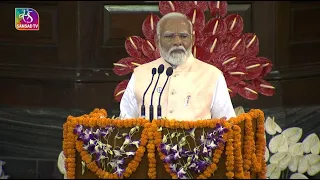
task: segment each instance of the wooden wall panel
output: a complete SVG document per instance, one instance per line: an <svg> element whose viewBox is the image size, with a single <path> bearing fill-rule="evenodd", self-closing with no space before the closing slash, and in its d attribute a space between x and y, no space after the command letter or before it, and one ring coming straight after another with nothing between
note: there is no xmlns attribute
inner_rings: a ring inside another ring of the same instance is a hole
<svg viewBox="0 0 320 180"><path fill-rule="evenodd" d="M121 80L129 78L129 76L120 77L115 75L112 70L114 62L128 56L124 47L125 38L131 35L142 36L141 24L149 13L159 14L156 1L36 1L7 1L0 3L0 15L12 18L4 18L5 24L13 24L0 29L0 52L2 56L0 60L0 84L6 84L5 88L0 89L0 104L4 104L16 106L59 107L81 108L103 107L115 112L119 110L119 104L113 100L113 90ZM230 1L228 7L229 13L238 13L245 19L244 32L252 32L257 34L260 42L260 51L259 56L265 56L274 62L274 69L267 78L271 82L277 87L276 95L272 97L261 97L256 101L251 101L238 97L232 100L238 105L247 105L251 107L265 107L314 104L320 101L318 97L301 99L291 97L295 94L303 94L303 88L291 88L295 86L302 87L316 84L320 74L318 61L316 56L319 46L319 26L316 22L319 11L319 2L235 1ZM26 7L32 7L40 12L40 24L41 30L37 32L19 32L14 29L13 14L15 7ZM311 88L309 94L317 94ZM305 81L301 78L308 78L313 80ZM210 16L208 10L205 16Z"/></svg>
<svg viewBox="0 0 320 180"><path fill-rule="evenodd" d="M318 56L318 52L320 49L320 25L319 21L320 11L320 3L317 1L284 1L277 3L277 10L276 14L277 18L277 25L278 27L276 31L277 35L277 58L280 61L276 64L280 67L285 67L292 66L296 65L303 66L307 64L316 64L320 63Z"/></svg>

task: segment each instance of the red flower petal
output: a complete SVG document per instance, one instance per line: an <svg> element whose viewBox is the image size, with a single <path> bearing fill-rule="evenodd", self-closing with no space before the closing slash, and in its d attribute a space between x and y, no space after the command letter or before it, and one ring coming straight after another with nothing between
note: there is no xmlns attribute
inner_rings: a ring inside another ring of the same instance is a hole
<svg viewBox="0 0 320 180"><path fill-rule="evenodd" d="M154 54L155 58L156 59L157 59L161 57L159 49L157 48Z"/></svg>
<svg viewBox="0 0 320 180"><path fill-rule="evenodd" d="M125 57L127 58L123 58L116 63L114 63L114 67L113 69L114 73L120 76L123 76L128 74L132 72L133 72L134 66L134 65L130 63L135 61L135 58L131 57Z"/></svg>
<svg viewBox="0 0 320 180"><path fill-rule="evenodd" d="M268 82L262 79L256 79L252 81L252 83L259 92L260 93L266 96L273 96L275 92L275 87L273 86Z"/></svg>
<svg viewBox="0 0 320 180"><path fill-rule="evenodd" d="M176 6L177 6L176 8L176 12L179 12L183 14L186 14L192 9L194 8L191 6L190 5L187 1L174 1Z"/></svg>
<svg viewBox="0 0 320 180"><path fill-rule="evenodd" d="M150 61L155 60L155 55L156 47L154 41L149 40L145 40L143 44L142 45L142 51L143 53Z"/></svg>
<svg viewBox="0 0 320 180"><path fill-rule="evenodd" d="M148 15L146 19L144 21L142 27L142 31L144 35L146 38L147 39L153 40L156 33L156 31L157 23L158 23L160 19L157 15L151 14L149 15Z"/></svg>
<svg viewBox="0 0 320 180"><path fill-rule="evenodd" d="M209 1L208 4L210 12L213 17L220 17L218 16L222 17L226 16L227 12L227 1Z"/></svg>
<svg viewBox="0 0 320 180"><path fill-rule="evenodd" d="M175 1L160 1L159 4L159 10L160 12L163 16L169 13L174 12L181 12L180 10L182 6L181 5L181 1L180 3Z"/></svg>
<svg viewBox="0 0 320 180"><path fill-rule="evenodd" d="M258 57L258 59L260 62L263 68L262 73L261 71L260 77L264 77L265 76L272 70L272 66L273 66L271 61L268 59L264 57Z"/></svg>
<svg viewBox="0 0 320 180"><path fill-rule="evenodd" d="M227 26L227 35L231 36L238 37L240 36L243 30L243 20L241 16L237 14L231 14L224 18Z"/></svg>
<svg viewBox="0 0 320 180"><path fill-rule="evenodd" d="M235 85L231 85L229 86L228 87L228 91L231 98L235 97L237 94L239 90L239 88Z"/></svg>
<svg viewBox="0 0 320 180"><path fill-rule="evenodd" d="M210 36L206 38L203 42L201 46L204 50L212 54L213 53L217 54L218 53L222 52L224 48L224 46L222 42L221 41L220 37L216 36L218 35L212 35L214 36Z"/></svg>
<svg viewBox="0 0 320 180"><path fill-rule="evenodd" d="M191 10L192 9L197 9L202 11L203 12L207 10L208 8L207 2L205 1L188 1L184 3L187 5L185 6L189 6Z"/></svg>
<svg viewBox="0 0 320 180"><path fill-rule="evenodd" d="M232 86L233 85L234 86L238 84L241 80L241 78L234 76L231 75L227 73L224 73L225 81L226 79L227 86Z"/></svg>
<svg viewBox="0 0 320 180"><path fill-rule="evenodd" d="M141 58L134 58L131 62L131 64L134 70L135 66L136 67L149 62L153 60L155 59L152 59L152 60Z"/></svg>
<svg viewBox="0 0 320 180"><path fill-rule="evenodd" d="M243 80L247 72L246 71L246 67L244 64L243 65L241 61L243 60L240 58L240 62L238 63L237 67L233 69L231 68L229 68L227 73L233 77L238 78L241 80ZM238 62L239 60L239 59L238 60L239 56L238 58L237 56ZM241 83L241 82L242 81L238 82Z"/></svg>
<svg viewBox="0 0 320 180"><path fill-rule="evenodd" d="M202 35L203 34L198 31L195 31L194 29L193 34L195 38L195 44L193 45L200 46L201 46L203 42L204 38L204 36Z"/></svg>
<svg viewBox="0 0 320 180"><path fill-rule="evenodd" d="M207 23L203 30L203 34L207 37L214 35L216 35L221 38L221 40L226 37L227 36L225 36L227 32L227 28L226 24L224 20L219 18L214 18L207 22Z"/></svg>
<svg viewBox="0 0 320 180"><path fill-rule="evenodd" d="M239 56L243 55L245 51L245 43L242 38L233 38L229 40L226 45L225 50L227 52L231 52Z"/></svg>
<svg viewBox="0 0 320 180"><path fill-rule="evenodd" d="M246 80L251 80L257 78L261 74L262 70L262 66L260 61L255 57L251 57L245 56L246 57L242 57L241 61L241 65L245 66L246 70L246 75L245 73L244 77Z"/></svg>
<svg viewBox="0 0 320 180"><path fill-rule="evenodd" d="M125 91L125 89L126 89L129 82L129 80L124 80L120 82L115 89L114 93L114 97L117 102L120 102Z"/></svg>
<svg viewBox="0 0 320 180"><path fill-rule="evenodd" d="M221 55L218 60L221 64L222 71L225 72L229 72L233 70L237 70L236 69L238 65L241 60L236 55L232 53L225 53L221 54Z"/></svg>
<svg viewBox="0 0 320 180"><path fill-rule="evenodd" d="M193 9L189 11L186 15L192 23L193 25L193 29L196 31L202 31L205 26L205 16L203 12L204 11L202 11L198 9Z"/></svg>
<svg viewBox="0 0 320 180"><path fill-rule="evenodd" d="M136 36L130 36L132 37L128 37L125 42L125 48L127 52L130 56L139 58L143 57L143 54L141 49L143 41L145 40L140 37Z"/></svg>
<svg viewBox="0 0 320 180"><path fill-rule="evenodd" d="M211 62L210 61L210 53L207 52L199 46L193 46L192 51L193 56L198 59L207 63Z"/></svg>
<svg viewBox="0 0 320 180"><path fill-rule="evenodd" d="M252 85L248 83L243 82L237 86L240 88L238 90L238 94L243 97L250 100L256 100L258 97L258 93L255 87Z"/></svg>
<svg viewBox="0 0 320 180"><path fill-rule="evenodd" d="M259 42L258 38L255 34L251 33L247 33L242 36L242 37L245 42L246 49L245 50L245 55L248 56L256 56L259 52Z"/></svg>

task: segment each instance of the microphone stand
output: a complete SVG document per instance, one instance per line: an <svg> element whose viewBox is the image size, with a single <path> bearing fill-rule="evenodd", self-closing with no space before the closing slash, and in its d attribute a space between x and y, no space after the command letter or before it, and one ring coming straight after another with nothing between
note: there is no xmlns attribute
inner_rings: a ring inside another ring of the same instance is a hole
<svg viewBox="0 0 320 180"><path fill-rule="evenodd" d="M169 78L173 73L173 69L172 67L168 67L166 71L167 78L161 91L159 96L157 110L157 119L161 119L162 117L161 118L162 111L160 103L161 101L161 97L165 88Z"/></svg>
<svg viewBox="0 0 320 180"><path fill-rule="evenodd" d="M142 118L145 118L145 105L144 104L145 100L145 96L151 85L153 81L154 77L154 76L156 73L156 68L153 68L152 71L152 77L151 81L148 86L143 95L143 98L141 108L141 114Z"/></svg>
<svg viewBox="0 0 320 180"><path fill-rule="evenodd" d="M153 96L159 80L161 74L162 74L164 70L164 66L162 63L158 68L158 77L156 83L152 92L151 98L151 102L149 108L149 121L151 122L154 118L154 113L153 100Z"/></svg>

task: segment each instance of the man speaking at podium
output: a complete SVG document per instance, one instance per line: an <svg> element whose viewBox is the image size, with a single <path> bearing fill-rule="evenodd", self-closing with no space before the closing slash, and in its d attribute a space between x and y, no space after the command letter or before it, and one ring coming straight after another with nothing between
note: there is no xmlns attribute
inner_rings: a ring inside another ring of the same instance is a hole
<svg viewBox="0 0 320 180"><path fill-rule="evenodd" d="M192 24L185 15L178 13L169 13L162 17L157 26L157 34L155 38L155 42L159 49L161 57L158 59L135 68L127 87L121 100L120 105L121 114L119 118L123 119L143 117L150 120L158 118L163 118L179 120L194 120L220 118L228 118L236 116L234 110L223 74L219 69L195 58L191 53L193 44L195 39L192 33Z"/></svg>

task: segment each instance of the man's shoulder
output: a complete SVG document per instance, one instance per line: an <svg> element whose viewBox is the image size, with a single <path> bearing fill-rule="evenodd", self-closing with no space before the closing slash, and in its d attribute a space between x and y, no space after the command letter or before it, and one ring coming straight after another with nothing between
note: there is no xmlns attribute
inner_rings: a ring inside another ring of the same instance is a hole
<svg viewBox="0 0 320 180"><path fill-rule="evenodd" d="M156 59L147 63L140 65L134 69L135 74L136 73L142 71L148 70L152 71L150 70L155 67L156 69L161 63L161 59L159 58L157 59Z"/></svg>
<svg viewBox="0 0 320 180"><path fill-rule="evenodd" d="M195 62L199 69L204 70L202 71L207 71L209 74L209 72L218 74L222 74L222 71L216 67L212 65L207 63L195 58Z"/></svg>

